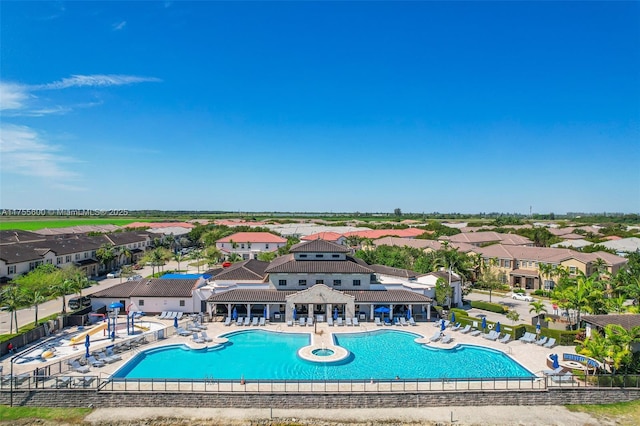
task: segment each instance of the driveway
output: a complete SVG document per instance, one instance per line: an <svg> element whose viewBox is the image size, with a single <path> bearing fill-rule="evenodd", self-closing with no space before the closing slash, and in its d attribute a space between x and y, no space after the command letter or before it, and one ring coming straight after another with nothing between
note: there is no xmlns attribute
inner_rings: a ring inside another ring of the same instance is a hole
<svg viewBox="0 0 640 426"><path fill-rule="evenodd" d="M535 314L529 311L531 309L530 302L511 299L511 293L503 294L494 292L491 297L491 302L505 306L510 310L514 310L519 313L520 317L519 323L525 323L532 324L532 318ZM506 318L505 314L499 314L483 310L473 308L468 311L470 315L476 316L481 315L486 315L487 320L496 322L499 321L504 324L512 324L512 322ZM482 301L489 302L489 293L474 291L465 297L466 301ZM553 313L552 303L546 300L537 298L534 295L534 300L542 300L547 310L547 313Z"/></svg>

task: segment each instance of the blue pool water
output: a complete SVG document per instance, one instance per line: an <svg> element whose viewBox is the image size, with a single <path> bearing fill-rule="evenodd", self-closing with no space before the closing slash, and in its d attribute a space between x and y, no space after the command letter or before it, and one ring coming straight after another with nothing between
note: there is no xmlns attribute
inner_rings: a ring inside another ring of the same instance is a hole
<svg viewBox="0 0 640 426"><path fill-rule="evenodd" d="M312 380L353 379L392 379L398 376L403 379L516 377L527 378L534 376L531 372L501 352L490 349L466 345L460 345L447 349L432 348L413 342L418 335L402 331L386 330L365 333L339 334L334 335L335 343L349 350L351 354L347 359L335 364L314 363L303 360L296 355L299 349L310 344L310 334L275 333L261 330L248 330L228 334L229 343L221 347L209 349L192 350L183 345L175 345L143 351L113 375L117 378L148 379L152 378L185 379L240 379Z"/></svg>

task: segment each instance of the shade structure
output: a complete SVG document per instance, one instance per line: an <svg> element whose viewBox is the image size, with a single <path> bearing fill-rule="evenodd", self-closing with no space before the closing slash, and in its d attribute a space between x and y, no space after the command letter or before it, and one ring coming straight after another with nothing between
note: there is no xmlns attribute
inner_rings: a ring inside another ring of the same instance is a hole
<svg viewBox="0 0 640 426"><path fill-rule="evenodd" d="M177 328L178 328L178 320L177 316L175 317L174 318L174 327Z"/></svg>
<svg viewBox="0 0 640 426"><path fill-rule="evenodd" d="M451 315L451 322L454 323L455 321L455 312L452 312Z"/></svg>
<svg viewBox="0 0 640 426"><path fill-rule="evenodd" d="M88 333L85 338L85 344L86 352L85 357L87 357L87 359L90 355L89 349L90 345L90 337Z"/></svg>
<svg viewBox="0 0 640 426"><path fill-rule="evenodd" d="M498 321L495 326L495 331L497 331L499 333L501 330L501 325L499 321Z"/></svg>
<svg viewBox="0 0 640 426"><path fill-rule="evenodd" d="M232 311L232 318L233 320L237 320L238 315L236 307L234 307Z"/></svg>
<svg viewBox="0 0 640 426"><path fill-rule="evenodd" d="M337 320L339 315L338 313L338 309L337 306L334 310L333 317L334 320Z"/></svg>
<svg viewBox="0 0 640 426"><path fill-rule="evenodd" d="M560 365L559 366L558 355L556 354L551 354L550 357L551 358L553 362L552 367L554 369L558 368Z"/></svg>
<svg viewBox="0 0 640 426"><path fill-rule="evenodd" d="M390 310L389 308L384 306L380 306L374 310L374 312L379 313L386 313L390 312Z"/></svg>
<svg viewBox="0 0 640 426"><path fill-rule="evenodd" d="M482 329L486 329L487 328L487 324L486 319L484 316L482 319L482 323L481 325Z"/></svg>
<svg viewBox="0 0 640 426"><path fill-rule="evenodd" d="M441 320L441 330L444 331L446 327L445 322L444 320Z"/></svg>
<svg viewBox="0 0 640 426"><path fill-rule="evenodd" d="M109 307L111 309L123 308L125 306L122 303L118 302L114 302L110 304Z"/></svg>
<svg viewBox="0 0 640 426"><path fill-rule="evenodd" d="M293 320L297 320L297 311L295 307L294 306L292 314L293 318Z"/></svg>

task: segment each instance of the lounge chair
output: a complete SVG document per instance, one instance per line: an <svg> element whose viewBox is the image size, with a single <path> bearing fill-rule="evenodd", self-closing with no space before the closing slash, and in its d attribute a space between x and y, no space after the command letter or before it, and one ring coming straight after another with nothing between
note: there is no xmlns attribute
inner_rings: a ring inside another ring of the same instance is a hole
<svg viewBox="0 0 640 426"><path fill-rule="evenodd" d="M476 337L481 335L482 333L482 331L477 329L472 331L468 334L471 336Z"/></svg>
<svg viewBox="0 0 640 426"><path fill-rule="evenodd" d="M394 325L398 326L402 326L401 325L400 321L398 317L394 317Z"/></svg>
<svg viewBox="0 0 640 426"><path fill-rule="evenodd" d="M115 361L119 361L123 359L122 358L121 356L114 353L114 349L110 347L107 347L105 352L106 356L110 358Z"/></svg>
<svg viewBox="0 0 640 426"><path fill-rule="evenodd" d="M260 317L259 322L259 326L265 326L266 322L265 317Z"/></svg>
<svg viewBox="0 0 640 426"><path fill-rule="evenodd" d="M455 324L451 329L452 331L456 331L462 328L461 323L460 324L459 322Z"/></svg>
<svg viewBox="0 0 640 426"><path fill-rule="evenodd" d="M534 341L535 344L539 346L542 346L547 343L548 338L547 336L543 336L538 340Z"/></svg>
<svg viewBox="0 0 640 426"><path fill-rule="evenodd" d="M359 326L359 319L358 321L357 317L353 317L352 322L353 322L353 326Z"/></svg>
<svg viewBox="0 0 640 426"><path fill-rule="evenodd" d="M442 335L441 331L437 331L429 340L432 342L435 342L439 340L442 336Z"/></svg>
<svg viewBox="0 0 640 426"><path fill-rule="evenodd" d="M259 317L253 317L251 326L258 326L259 321Z"/></svg>
<svg viewBox="0 0 640 426"><path fill-rule="evenodd" d="M181 336L189 336L193 333L181 327L179 327L176 329L176 333ZM132 342L131 340L131 344L134 344L133 340Z"/></svg>
<svg viewBox="0 0 640 426"><path fill-rule="evenodd" d="M301 326L305 326L305 319L304 317L300 317L299 320L299 325Z"/></svg>
<svg viewBox="0 0 640 426"><path fill-rule="evenodd" d="M176 312L174 313L175 315L173 316L179 320L182 318L183 314L183 312Z"/></svg>
<svg viewBox="0 0 640 426"><path fill-rule="evenodd" d="M554 347L556 343L556 339L554 338L549 338L547 342L543 345L546 348L552 348Z"/></svg>
<svg viewBox="0 0 640 426"><path fill-rule="evenodd" d="M542 371L543 375L547 376L551 376L563 374L564 368L561 366L558 367L552 370L544 370Z"/></svg>
<svg viewBox="0 0 640 426"><path fill-rule="evenodd" d="M402 326L408 326L408 324L405 319L404 317L400 317L399 321Z"/></svg>
<svg viewBox="0 0 640 426"><path fill-rule="evenodd" d="M387 326L391 326L392 324L392 322L390 318L384 318L384 325Z"/></svg>
<svg viewBox="0 0 640 426"><path fill-rule="evenodd" d="M328 317L327 322L328 326L333 326L334 324L333 319L332 317Z"/></svg>
<svg viewBox="0 0 640 426"><path fill-rule="evenodd" d="M239 316L236 321L236 325L238 326L242 326L244 321L244 317Z"/></svg>
<svg viewBox="0 0 640 426"><path fill-rule="evenodd" d="M309 316L307 322L307 326L314 326L314 320L313 316Z"/></svg>
<svg viewBox="0 0 640 426"><path fill-rule="evenodd" d="M337 320L337 326L342 326L344 325L342 317L338 317Z"/></svg>
<svg viewBox="0 0 640 426"><path fill-rule="evenodd" d="M227 316L224 323L225 326L230 326L231 322L231 317Z"/></svg>
<svg viewBox="0 0 640 426"><path fill-rule="evenodd" d="M351 317L346 317L346 324L347 326L351 326L353 325Z"/></svg>
<svg viewBox="0 0 640 426"><path fill-rule="evenodd" d="M165 319L167 314L167 312L165 311L163 311L159 314L158 319Z"/></svg>
<svg viewBox="0 0 640 426"><path fill-rule="evenodd" d="M72 370L82 374L87 374L90 370L89 366L84 366L79 364L78 360L74 360L68 362Z"/></svg>
<svg viewBox="0 0 640 426"><path fill-rule="evenodd" d="M569 371L563 374L554 375L550 376L553 382L558 383L564 383L573 382L573 374Z"/></svg>
<svg viewBox="0 0 640 426"><path fill-rule="evenodd" d="M77 387L87 387L91 385L96 378L93 376L89 376L87 377L79 377L74 380L73 384Z"/></svg>
<svg viewBox="0 0 640 426"><path fill-rule="evenodd" d="M196 327L201 330L206 330L207 328L208 327L202 324L196 320L194 320L194 327Z"/></svg>
<svg viewBox="0 0 640 426"><path fill-rule="evenodd" d="M192 336L192 341L200 344L206 342L201 338L199 337L197 332L194 332Z"/></svg>
<svg viewBox="0 0 640 426"><path fill-rule="evenodd" d="M93 353L94 357L99 361L104 363L109 364L113 363L117 361L116 359L109 356L104 352L102 351L98 351Z"/></svg>
<svg viewBox="0 0 640 426"><path fill-rule="evenodd" d="M86 358L88 364L89 364L94 367L98 368L103 367L106 365L106 362L104 362L95 358L94 356L90 356Z"/></svg>
<svg viewBox="0 0 640 426"><path fill-rule="evenodd" d="M376 326L382 326L382 322L380 321L380 317L375 317L374 322Z"/></svg>
<svg viewBox="0 0 640 426"><path fill-rule="evenodd" d="M454 338L450 335L446 335L442 337L441 343L446 344L451 343L453 339Z"/></svg>
<svg viewBox="0 0 640 426"><path fill-rule="evenodd" d="M471 330L471 325L467 324L465 327L459 330L461 332L459 333L465 334L469 333Z"/></svg>
<svg viewBox="0 0 640 426"><path fill-rule="evenodd" d="M165 315L164 319L173 319L175 315L174 316L174 312L170 311L167 311L166 315Z"/></svg>
<svg viewBox="0 0 640 426"><path fill-rule="evenodd" d="M13 381L15 386L17 386L21 384L30 379L30 377L31 377L29 373L21 373L23 374L16 375L12 375L10 374L3 376L0 382L3 386L4 385L10 384L13 379Z"/></svg>
<svg viewBox="0 0 640 426"><path fill-rule="evenodd" d="M488 340L492 340L493 341L497 340L500 334L497 331L493 330L486 334L483 334L482 337Z"/></svg>
<svg viewBox="0 0 640 426"><path fill-rule="evenodd" d="M441 320L434 323L435 328L436 327L441 327L442 325L442 321L444 321L444 327L446 328L450 325L450 321L448 320Z"/></svg>
<svg viewBox="0 0 640 426"><path fill-rule="evenodd" d="M249 316L245 317L244 320L243 325L245 326L249 326L251 322L251 320Z"/></svg>
<svg viewBox="0 0 640 426"><path fill-rule="evenodd" d="M291 327L292 325L293 327L293 321L289 320L287 322L287 326Z"/></svg>
<svg viewBox="0 0 640 426"><path fill-rule="evenodd" d="M532 333L528 332L526 332L525 335L518 339L518 340L523 342L526 343L531 343L535 341L536 339L536 335Z"/></svg>
<svg viewBox="0 0 640 426"><path fill-rule="evenodd" d="M55 379L55 383L51 387L58 388L64 388L69 387L72 381L73 377L71 376L64 376L60 377L56 377Z"/></svg>
<svg viewBox="0 0 640 426"><path fill-rule="evenodd" d="M201 339L205 341L206 342L212 342L213 340L213 339L209 337L206 331L202 331L201 334Z"/></svg>
<svg viewBox="0 0 640 426"><path fill-rule="evenodd" d="M413 318L412 316L408 321L410 325L415 326L417 326L417 324Z"/></svg>
<svg viewBox="0 0 640 426"><path fill-rule="evenodd" d="M499 342L505 344L511 341L511 334L505 334L505 335L501 340L500 338Z"/></svg>

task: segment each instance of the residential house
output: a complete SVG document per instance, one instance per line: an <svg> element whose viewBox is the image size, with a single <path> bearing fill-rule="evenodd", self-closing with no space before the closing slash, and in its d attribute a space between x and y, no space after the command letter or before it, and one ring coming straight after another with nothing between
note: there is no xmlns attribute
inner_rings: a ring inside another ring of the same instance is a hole
<svg viewBox="0 0 640 426"><path fill-rule="evenodd" d="M259 254L265 252L276 252L279 248L284 247L287 243L287 239L267 232L240 232L220 239L216 241L216 248L227 256L234 253L238 255L244 260L253 259L257 259Z"/></svg>
<svg viewBox="0 0 640 426"><path fill-rule="evenodd" d="M516 234L506 234L489 231L483 231L477 232L462 233L450 236L444 236L439 239L453 243L464 243L479 247L495 244L499 244L513 246L534 246L533 242L529 239Z"/></svg>

